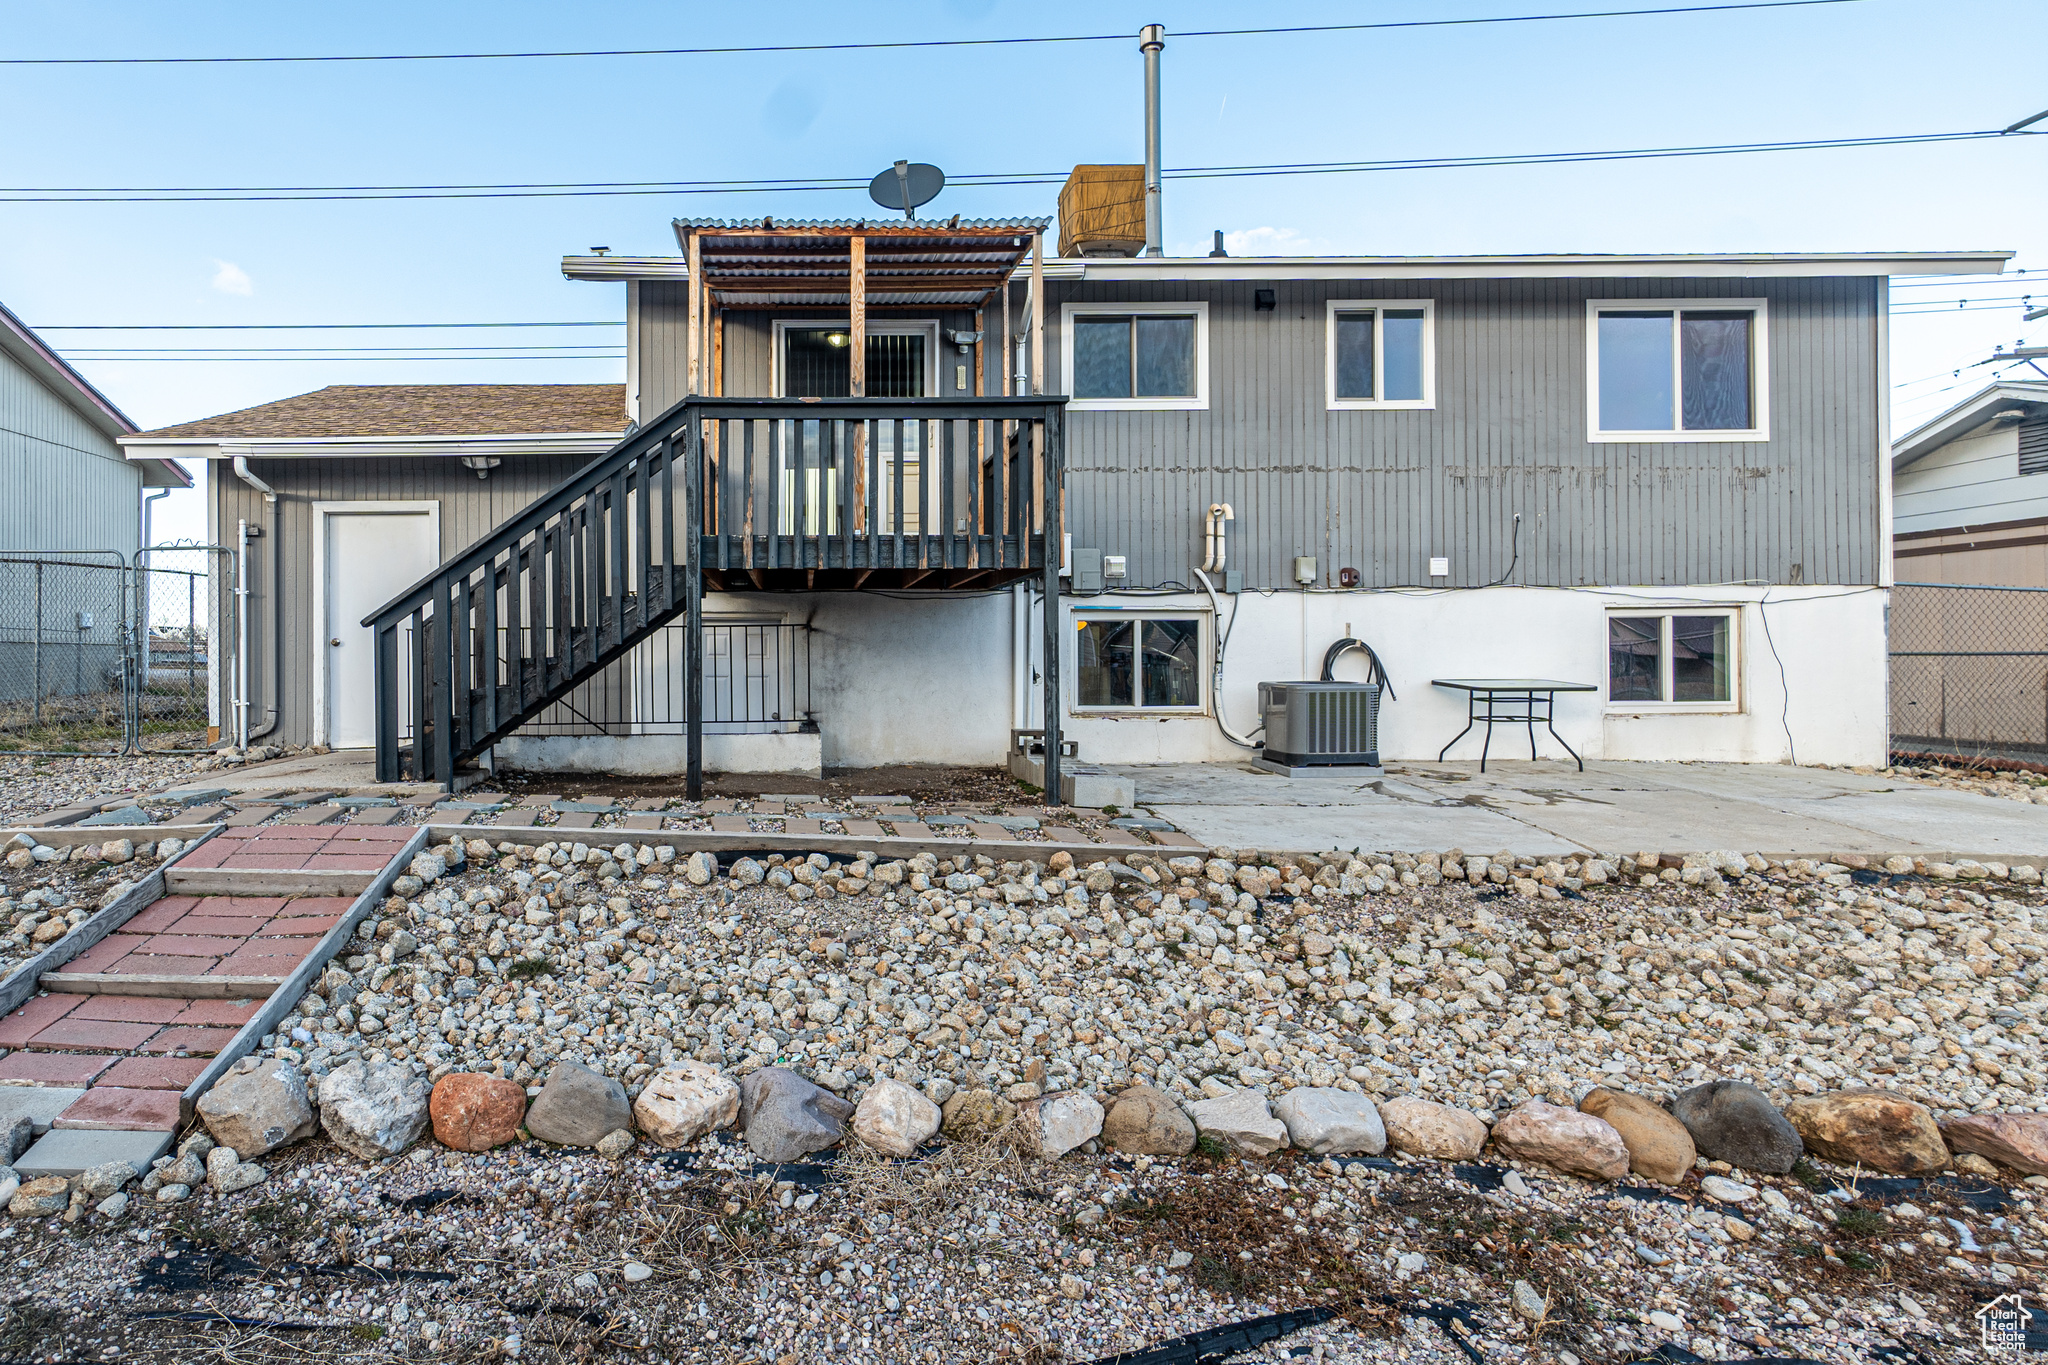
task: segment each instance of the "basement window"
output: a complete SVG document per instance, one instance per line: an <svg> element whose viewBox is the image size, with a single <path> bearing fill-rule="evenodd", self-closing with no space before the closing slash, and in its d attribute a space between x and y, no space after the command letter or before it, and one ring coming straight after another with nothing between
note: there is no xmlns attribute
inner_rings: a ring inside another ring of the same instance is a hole
<svg viewBox="0 0 2048 1365"><path fill-rule="evenodd" d="M1688 609L1681 611L1611 613L1608 618L1609 686L1609 710L1731 710L1736 708L1737 611Z"/></svg>
<svg viewBox="0 0 2048 1365"><path fill-rule="evenodd" d="M1066 304L1062 311L1066 345L1062 348L1063 388L1070 397L1069 410L1182 410L1207 408L1207 310L1205 302L1160 308L1135 308L1127 304Z"/></svg>
<svg viewBox="0 0 2048 1365"><path fill-rule="evenodd" d="M1071 709L1076 712L1115 710L1199 712L1203 706L1203 619L1199 616L1143 615L1119 612L1077 614Z"/></svg>
<svg viewBox="0 0 2048 1365"><path fill-rule="evenodd" d="M1760 299L1604 301L1588 303L1589 439L1595 442L1687 442L1767 440L1766 302Z"/></svg>
<svg viewBox="0 0 2048 1365"><path fill-rule="evenodd" d="M1433 302L1428 300L1389 301L1338 300L1328 303L1326 351L1327 406L1331 409L1426 409L1434 407L1434 361Z"/></svg>

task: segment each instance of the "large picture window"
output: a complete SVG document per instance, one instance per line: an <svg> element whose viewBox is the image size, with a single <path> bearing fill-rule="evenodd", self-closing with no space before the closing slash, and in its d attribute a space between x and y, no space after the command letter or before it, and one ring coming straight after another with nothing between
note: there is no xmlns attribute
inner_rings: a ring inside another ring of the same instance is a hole
<svg viewBox="0 0 2048 1365"><path fill-rule="evenodd" d="M1609 681L1608 708L1620 710L1671 709L1728 710L1737 708L1737 613L1732 609L1693 609L1667 612L1615 612L1608 616Z"/></svg>
<svg viewBox="0 0 2048 1365"><path fill-rule="evenodd" d="M1765 305L1763 300L1603 300L1588 305L1589 430L1592 441L1690 441L1767 440Z"/></svg>
<svg viewBox="0 0 2048 1365"><path fill-rule="evenodd" d="M1328 303L1326 382L1328 406L1332 409L1424 409L1434 407L1434 363L1433 300L1369 301L1338 300Z"/></svg>
<svg viewBox="0 0 2048 1365"><path fill-rule="evenodd" d="M1203 619L1199 616L1142 616L1125 612L1076 614L1074 643L1075 669L1072 710L1117 710L1199 711L1203 706Z"/></svg>
<svg viewBox="0 0 2048 1365"><path fill-rule="evenodd" d="M1207 324L1206 303L1171 305L1069 304L1064 307L1063 385L1072 409L1086 410L1206 408Z"/></svg>

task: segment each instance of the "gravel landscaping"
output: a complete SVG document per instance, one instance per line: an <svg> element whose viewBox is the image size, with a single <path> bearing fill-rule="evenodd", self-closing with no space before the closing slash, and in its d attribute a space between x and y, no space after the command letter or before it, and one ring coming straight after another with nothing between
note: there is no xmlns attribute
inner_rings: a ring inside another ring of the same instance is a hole
<svg viewBox="0 0 2048 1365"><path fill-rule="evenodd" d="M1998 1292L2042 1289L2048 1118L2042 1111L2043 887L2033 868L1895 860L1881 867L1645 853L1544 863L1488 853L1295 857L1132 849L1090 863L708 855L630 844L491 845L483 833L422 856L262 1050L211 1094L186 1152L125 1192L128 1172L19 1192L0 1249L19 1286L0 1324L0 1356L278 1359L371 1352L451 1360L1085 1361L1280 1310L1317 1310L1249 1359L1625 1362L1669 1344L1714 1360L1776 1355L1838 1361L1977 1359L1972 1312Z"/></svg>
<svg viewBox="0 0 2048 1365"><path fill-rule="evenodd" d="M62 848L37 844L25 835L9 840L0 859L0 978L58 941L147 875L161 859L171 857L184 845L176 840L137 843L109 828L106 840Z"/></svg>

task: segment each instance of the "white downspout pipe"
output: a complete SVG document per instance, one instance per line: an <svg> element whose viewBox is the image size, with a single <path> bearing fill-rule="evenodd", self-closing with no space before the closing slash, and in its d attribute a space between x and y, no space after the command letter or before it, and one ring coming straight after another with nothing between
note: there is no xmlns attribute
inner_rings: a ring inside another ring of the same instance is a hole
<svg viewBox="0 0 2048 1365"><path fill-rule="evenodd" d="M248 522L241 518L238 522L235 591L237 617L233 731L236 750L245 749L247 740L247 712L248 648L247 644L248 600L247 573Z"/></svg>
<svg viewBox="0 0 2048 1365"><path fill-rule="evenodd" d="M1029 728L1031 680L1030 627L1031 603L1028 584L1020 582L1013 585L1012 596L1013 712L1013 729L1021 730Z"/></svg>
<svg viewBox="0 0 2048 1365"><path fill-rule="evenodd" d="M263 726L252 732L248 724L248 708L254 704L247 687L247 578L246 574L247 520L241 522L238 547L238 593L241 597L237 648L241 663L241 690L238 747L246 749L249 739L266 736L276 729L281 717L282 624L280 595L282 578L281 515L276 508L280 497L274 488L249 469L246 454L232 457L235 475L260 492L273 511L269 533L272 549L271 607L269 636L272 658L267 678L276 697Z"/></svg>

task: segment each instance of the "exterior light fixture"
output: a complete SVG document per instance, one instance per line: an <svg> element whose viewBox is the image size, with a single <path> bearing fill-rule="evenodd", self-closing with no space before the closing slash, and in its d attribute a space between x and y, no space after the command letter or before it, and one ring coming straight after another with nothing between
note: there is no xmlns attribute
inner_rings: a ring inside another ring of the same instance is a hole
<svg viewBox="0 0 2048 1365"><path fill-rule="evenodd" d="M826 344L835 348L843 348L849 345L851 339L849 334L844 332L833 332L827 334L825 338Z"/></svg>

